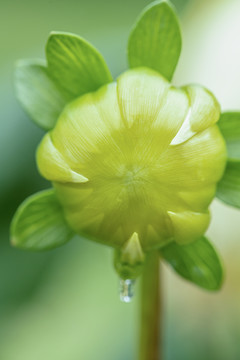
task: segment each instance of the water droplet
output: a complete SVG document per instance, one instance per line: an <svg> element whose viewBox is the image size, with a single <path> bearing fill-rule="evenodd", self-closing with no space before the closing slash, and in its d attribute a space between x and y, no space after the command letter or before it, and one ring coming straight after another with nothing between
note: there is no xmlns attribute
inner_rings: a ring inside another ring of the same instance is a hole
<svg viewBox="0 0 240 360"><path fill-rule="evenodd" d="M134 295L133 288L135 281L130 279L125 279L127 280L121 279L120 280L120 300L123 302L127 303L131 302L133 295Z"/></svg>

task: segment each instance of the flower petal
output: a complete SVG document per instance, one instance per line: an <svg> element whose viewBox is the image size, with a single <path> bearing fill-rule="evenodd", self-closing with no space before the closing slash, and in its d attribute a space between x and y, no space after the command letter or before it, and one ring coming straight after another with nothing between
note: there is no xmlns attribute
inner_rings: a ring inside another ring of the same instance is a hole
<svg viewBox="0 0 240 360"><path fill-rule="evenodd" d="M208 227L210 221L210 217L209 213L196 213L189 211L182 212L176 213L169 211L168 210L168 214L172 222L173 227L174 231L173 232L173 236L176 242L180 244L186 244L192 242L198 238L203 234L204 234Z"/></svg>
<svg viewBox="0 0 240 360"><path fill-rule="evenodd" d="M117 84L118 96L119 104L125 126L130 129L129 131L132 141L138 142L141 138L142 143L141 147L147 149L151 147L153 149L158 148L158 151L154 154L158 156L167 147L180 128L188 111L189 102L185 92L183 90L172 87L162 76L151 70L147 69L135 69L126 72L119 77Z"/></svg>
<svg viewBox="0 0 240 360"><path fill-rule="evenodd" d="M225 144L217 126L213 126L196 135L182 144L174 146L170 146L163 154L159 161L159 177L160 181L168 185L171 191L175 190L184 191L186 188L188 191L199 190L204 187L216 183L221 177L223 173L226 159Z"/></svg>
<svg viewBox="0 0 240 360"><path fill-rule="evenodd" d="M188 87L187 85L186 90L190 99L191 115L190 119L191 129L196 132L200 132L213 125L219 120L220 114L220 106L214 95L208 90L200 86L194 85Z"/></svg>
<svg viewBox="0 0 240 360"><path fill-rule="evenodd" d="M112 153L116 154L117 158L119 151L117 143L119 136L112 134L121 126L123 126L117 100L116 91L116 84L114 83L100 89L96 93L87 94L76 100L67 106L59 119L58 123L52 132L52 138L54 145L68 162L69 166L77 172L87 171L86 177L90 176L101 162ZM100 171L105 171L101 165ZM109 163L105 162L107 168Z"/></svg>
<svg viewBox="0 0 240 360"><path fill-rule="evenodd" d="M60 152L57 150L52 141L50 133L47 133L43 139L38 149L37 154L37 162L40 173L48 180L53 181L68 182L83 183L88 181L88 179L82 175L72 170L67 163Z"/></svg>
<svg viewBox="0 0 240 360"><path fill-rule="evenodd" d="M161 138L161 143L168 145L172 142L173 139L179 131L185 119L188 115L189 107L188 99L184 91L177 88L171 87L168 92L165 100L163 106L160 107L158 115L153 125L153 129L158 133L158 142Z"/></svg>
<svg viewBox="0 0 240 360"><path fill-rule="evenodd" d="M170 83L164 79L161 75L152 70L142 68L144 69L136 69L127 71L117 79L117 84L118 100L124 123L129 128L139 126L149 127L156 118L159 110L165 100Z"/></svg>
<svg viewBox="0 0 240 360"><path fill-rule="evenodd" d="M219 104L214 96L211 92L204 88L200 86L196 85L191 85L183 88L186 92L188 96L189 100L189 111L179 131L173 140L172 139L171 145L177 145L182 143L186 141L196 134L215 124L218 120L220 115L220 108Z"/></svg>

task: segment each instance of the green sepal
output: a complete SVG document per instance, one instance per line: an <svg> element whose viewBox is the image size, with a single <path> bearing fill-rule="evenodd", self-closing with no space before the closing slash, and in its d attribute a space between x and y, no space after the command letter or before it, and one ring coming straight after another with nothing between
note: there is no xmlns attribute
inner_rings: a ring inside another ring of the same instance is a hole
<svg viewBox="0 0 240 360"><path fill-rule="evenodd" d="M145 259L145 255L141 246L138 235L135 231L128 241L124 245L119 251L119 249L115 250L114 261L114 265L116 270L121 278L122 279L136 279L142 272Z"/></svg>
<svg viewBox="0 0 240 360"><path fill-rule="evenodd" d="M49 189L35 194L27 198L18 208L13 218L10 231L11 235L11 242L13 246L20 248L37 251L41 250L45 250L57 247L69 241L74 236L73 232L69 227L65 220L62 208L55 194L55 190Z"/></svg>
<svg viewBox="0 0 240 360"><path fill-rule="evenodd" d="M222 114L219 120L218 125L223 136L226 142L228 159L233 160L235 159L240 160L240 112L227 112Z"/></svg>
<svg viewBox="0 0 240 360"><path fill-rule="evenodd" d="M60 114L66 103L66 98L62 92L58 88L52 79L46 66L43 61L26 60L22 60L17 63L15 73L15 85L17 98L25 110L34 122L43 129L48 130L53 128Z"/></svg>
<svg viewBox="0 0 240 360"><path fill-rule="evenodd" d="M223 280L223 270L221 262L217 253L212 244L204 237L202 237L189 245L179 245L175 243L170 244L161 249L160 253L164 260L166 260L178 274L187 280L207 290L220 290Z"/></svg>
<svg viewBox="0 0 240 360"><path fill-rule="evenodd" d="M120 277L120 278L125 280L128 279L134 280L142 274L144 262L139 262L133 265L132 265L127 262L124 263L122 260L122 255L120 250L115 250L114 253L114 266L116 271Z"/></svg>
<svg viewBox="0 0 240 360"><path fill-rule="evenodd" d="M46 54L48 65L48 67L52 77L65 94L69 101L86 93L96 91L99 87L112 81L112 77L103 57L92 45L82 38L76 35L68 33L64 33L52 32L49 37L46 47Z"/></svg>
<svg viewBox="0 0 240 360"><path fill-rule="evenodd" d="M128 57L130 68L141 67L148 67L157 71L169 80L171 80L177 64L181 51L181 45L182 45L180 28L176 13L172 5L167 1L156 1L145 8L136 23L130 35L128 45Z"/></svg>
<svg viewBox="0 0 240 360"><path fill-rule="evenodd" d="M230 205L234 207L240 208L240 161L229 160L227 164L223 177L217 185L217 189L216 196L222 201L229 205Z"/></svg>
<svg viewBox="0 0 240 360"><path fill-rule="evenodd" d="M226 112L221 115L218 125L223 136L226 142L227 152L228 159L224 174L223 176L217 185L217 189L216 196L222 201L231 206L235 207L240 208L240 112Z"/></svg>

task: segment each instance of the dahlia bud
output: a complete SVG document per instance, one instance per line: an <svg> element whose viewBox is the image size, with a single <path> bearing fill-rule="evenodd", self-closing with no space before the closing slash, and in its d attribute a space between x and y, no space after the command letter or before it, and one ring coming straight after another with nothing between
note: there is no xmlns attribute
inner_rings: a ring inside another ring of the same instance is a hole
<svg viewBox="0 0 240 360"><path fill-rule="evenodd" d="M11 225L11 242L16 246L27 249L44 250L64 244L76 233L86 238L113 247L115 255L114 265L121 278L121 296L124 301L130 301L134 281L141 273L150 252L158 253L183 277L208 290L218 290L222 284L223 274L220 258L211 243L203 236L210 223L209 206L216 193L219 198L231 205L239 207L239 177L240 171L238 133L234 130L239 127L240 115L230 113L220 115L220 107L213 94L202 86L194 85L174 87L171 82L181 51L181 31L175 11L171 4L166 0L154 2L146 7L130 33L128 44L128 61L131 68L114 80L101 54L85 40L73 34L55 32L50 35L46 48L47 63L26 61L19 63L16 72L16 85L18 99L36 123L48 131L40 143L37 153L37 162L40 173L53 184L53 188L31 196L17 210ZM221 115L220 130L217 123ZM226 143L229 157L227 162Z"/></svg>
<svg viewBox="0 0 240 360"><path fill-rule="evenodd" d="M182 88L175 88L163 77L155 71L144 68L138 68L124 73L113 83L105 85L95 92L84 95L70 103L61 114L54 129L47 133L38 148L37 161L40 172L48 180L52 181L69 225L75 232L98 242L111 246L119 251L116 269L122 269L122 266L137 267L143 260L145 252L161 247L172 241L182 244L191 242L203 235L209 224L210 218L208 207L214 197L217 183L223 174L226 158L225 144L216 124L220 114L220 107L214 96L207 90L199 86L189 86Z"/></svg>

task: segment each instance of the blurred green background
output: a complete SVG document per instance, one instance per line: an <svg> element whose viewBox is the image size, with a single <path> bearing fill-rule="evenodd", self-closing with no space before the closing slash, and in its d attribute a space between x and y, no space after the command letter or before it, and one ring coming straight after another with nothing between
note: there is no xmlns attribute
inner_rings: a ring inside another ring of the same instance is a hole
<svg viewBox="0 0 240 360"><path fill-rule="evenodd" d="M43 134L26 116L14 98L13 77L14 62L20 58L44 57L44 45L51 30L67 31L79 34L89 40L103 53L114 76L126 69L126 46L129 30L142 8L151 1L144 0L88 0L50 0L34 1L0 0L0 6L0 190L0 360L133 360L136 351L138 316L138 294L131 304L121 304L118 298L118 280L112 268L112 253L106 248L77 237L64 247L47 253L29 253L11 248L9 244L9 224L15 209L26 196L50 186L37 173L35 162L35 149ZM165 268L163 277L164 297L164 346L165 360L240 360L240 240L240 213L215 201L212 207L213 219L209 231L211 238L221 252L226 268L225 285L219 293L210 294L184 282ZM182 55L175 78L175 83L200 82L214 92L224 109L240 109L240 24L239 20L240 0L174 0L180 14L183 30L184 43Z"/></svg>

